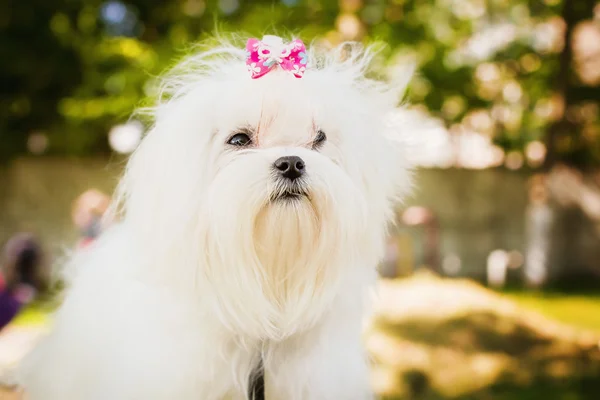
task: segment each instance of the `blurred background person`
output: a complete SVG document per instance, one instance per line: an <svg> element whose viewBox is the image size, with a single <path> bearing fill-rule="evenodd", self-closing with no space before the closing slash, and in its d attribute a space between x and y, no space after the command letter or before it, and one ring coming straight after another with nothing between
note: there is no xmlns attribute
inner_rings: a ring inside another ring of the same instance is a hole
<svg viewBox="0 0 600 400"><path fill-rule="evenodd" d="M73 206L72 217L74 223L78 230L80 238L76 247L83 248L90 244L100 235L106 224L110 223L106 214L110 204L110 197L98 190L94 189L90 189L79 196L75 201Z"/></svg>
<svg viewBox="0 0 600 400"><path fill-rule="evenodd" d="M7 325L18 314L21 309L34 300L39 292L46 288L47 282L46 257L40 243L31 233L21 233L14 236L8 241L3 250L0 274L0 329Z"/></svg>

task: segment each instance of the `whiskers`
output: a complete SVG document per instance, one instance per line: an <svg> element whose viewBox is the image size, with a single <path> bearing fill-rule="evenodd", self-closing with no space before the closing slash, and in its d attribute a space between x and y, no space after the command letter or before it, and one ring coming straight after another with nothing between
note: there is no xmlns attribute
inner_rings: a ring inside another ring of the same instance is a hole
<svg viewBox="0 0 600 400"><path fill-rule="evenodd" d="M270 202L273 202L283 200L296 200L306 198L310 200L309 193L307 186L308 186L305 180L300 178L293 181L289 181L281 179L274 179L275 185L271 193L270 198Z"/></svg>

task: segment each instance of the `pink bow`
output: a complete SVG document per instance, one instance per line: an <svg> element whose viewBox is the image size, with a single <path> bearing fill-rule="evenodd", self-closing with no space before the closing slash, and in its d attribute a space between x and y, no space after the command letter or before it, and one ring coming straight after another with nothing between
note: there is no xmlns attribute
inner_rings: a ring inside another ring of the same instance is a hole
<svg viewBox="0 0 600 400"><path fill-rule="evenodd" d="M304 75L308 58L305 46L301 40L297 39L287 44L283 44L280 38L272 36L267 36L261 41L254 38L248 39L246 47L247 55L246 64L252 78L255 79L262 77L278 65L284 70L292 73L296 78L300 78Z"/></svg>

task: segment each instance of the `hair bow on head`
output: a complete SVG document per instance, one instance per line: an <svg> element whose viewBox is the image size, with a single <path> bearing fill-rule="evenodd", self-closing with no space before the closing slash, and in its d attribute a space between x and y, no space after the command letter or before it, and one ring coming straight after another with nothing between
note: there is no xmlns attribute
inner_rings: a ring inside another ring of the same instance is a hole
<svg viewBox="0 0 600 400"><path fill-rule="evenodd" d="M248 39L246 47L247 54L246 63L248 69L253 79L260 78L277 66L291 73L297 78L302 78L306 70L307 56L305 45L301 40L297 39L285 45L280 37L272 36L265 36L262 41L255 38Z"/></svg>

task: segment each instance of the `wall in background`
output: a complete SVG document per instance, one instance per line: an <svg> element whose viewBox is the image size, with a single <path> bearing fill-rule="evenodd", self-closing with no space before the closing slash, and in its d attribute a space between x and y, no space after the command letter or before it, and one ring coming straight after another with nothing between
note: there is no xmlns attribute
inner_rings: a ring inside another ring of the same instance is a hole
<svg viewBox="0 0 600 400"><path fill-rule="evenodd" d="M489 255L496 249L519 256L526 255L526 222L528 177L526 173L492 169L478 171L449 169L445 170L421 170L416 174L417 188L404 207L421 206L433 211L439 227L438 254L440 270L456 275L485 279ZM71 220L71 209L74 199L87 189L95 188L111 194L123 167L123 160L23 158L15 161L8 166L0 169L0 243L4 242L14 232L25 230L37 233L57 258L77 241L77 233ZM550 276L556 276L564 272L573 273L584 270L597 269L600 262L600 244L597 233L577 210L555 209L556 215L552 236L550 262ZM401 247L410 251L409 262L418 267L427 261L424 246L427 236L420 226L404 226L401 222L396 231L402 236ZM518 267L512 273L520 274Z"/></svg>

